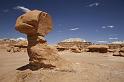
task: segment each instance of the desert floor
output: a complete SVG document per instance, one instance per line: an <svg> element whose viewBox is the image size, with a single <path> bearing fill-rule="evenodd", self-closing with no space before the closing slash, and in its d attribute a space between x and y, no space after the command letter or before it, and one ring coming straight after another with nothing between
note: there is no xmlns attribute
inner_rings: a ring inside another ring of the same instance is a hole
<svg viewBox="0 0 124 82"><path fill-rule="evenodd" d="M118 57L112 56L112 53L107 53L103 54L99 53L92 53L88 52L78 53L72 53L68 51L60 52L60 56L70 61L74 64L74 71L58 71L47 69L42 69L35 71L27 70L29 69L20 72L19 70L15 70L17 69L27 64L28 64L28 57L26 52L9 53L5 51L7 50L1 49L0 52L0 82L124 82L124 57Z"/></svg>

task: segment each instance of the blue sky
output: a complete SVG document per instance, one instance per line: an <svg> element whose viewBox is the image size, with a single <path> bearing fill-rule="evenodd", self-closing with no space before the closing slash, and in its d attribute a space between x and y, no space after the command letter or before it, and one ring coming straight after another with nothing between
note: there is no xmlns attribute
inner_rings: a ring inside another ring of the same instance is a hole
<svg viewBox="0 0 124 82"><path fill-rule="evenodd" d="M17 9L17 7L21 7L26 8L31 10L36 9L41 10L47 12L52 16L53 22L53 31L49 33L46 37L49 43L56 43L62 40L69 38L80 38L84 39L88 41L94 42L98 42L102 43L107 42L119 40L124 40L124 0L2 0L4 1L0 1L0 38L12 38L25 37L27 36L16 31L15 30L15 24L16 18L24 13L23 10L19 9Z"/></svg>

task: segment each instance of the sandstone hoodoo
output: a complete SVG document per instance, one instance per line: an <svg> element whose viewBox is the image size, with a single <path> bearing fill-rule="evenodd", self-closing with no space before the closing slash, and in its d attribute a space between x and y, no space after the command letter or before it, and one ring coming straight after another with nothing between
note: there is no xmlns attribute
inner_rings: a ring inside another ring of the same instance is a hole
<svg viewBox="0 0 124 82"><path fill-rule="evenodd" d="M40 67L47 68L52 68L57 67L68 66L68 62L58 56L57 50L55 48L51 47L47 44L47 42L44 37L51 31L52 31L52 21L51 17L47 13L37 10L33 10L31 11L30 11L24 14L17 18L16 25L16 30L27 35L28 44L27 49L28 54L29 58L29 65L34 66L40 68L38 67L42 68Z"/></svg>

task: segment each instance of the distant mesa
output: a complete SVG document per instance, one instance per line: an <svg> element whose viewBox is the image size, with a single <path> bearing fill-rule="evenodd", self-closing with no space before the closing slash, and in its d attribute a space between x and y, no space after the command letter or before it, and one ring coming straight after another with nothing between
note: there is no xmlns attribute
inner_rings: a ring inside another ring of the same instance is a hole
<svg viewBox="0 0 124 82"><path fill-rule="evenodd" d="M86 40L79 38L68 38L70 39L66 39L58 43L57 47L58 51L62 51L67 50L78 53L82 53L80 52L85 51L86 47L92 44L91 42L87 42Z"/></svg>
<svg viewBox="0 0 124 82"><path fill-rule="evenodd" d="M111 43L113 44L124 44L124 41L115 41L113 42Z"/></svg>
<svg viewBox="0 0 124 82"><path fill-rule="evenodd" d="M12 41L24 41L28 39L21 37L17 38L1 38L0 41L9 41L7 42Z"/></svg>
<svg viewBox="0 0 124 82"><path fill-rule="evenodd" d="M79 38L68 38L70 39L66 39L60 42L86 42L86 40Z"/></svg>

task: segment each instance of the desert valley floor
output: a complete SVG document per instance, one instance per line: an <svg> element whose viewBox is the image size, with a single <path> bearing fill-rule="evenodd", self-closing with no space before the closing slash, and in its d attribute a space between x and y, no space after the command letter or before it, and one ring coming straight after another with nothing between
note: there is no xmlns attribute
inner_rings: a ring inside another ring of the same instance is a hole
<svg viewBox="0 0 124 82"><path fill-rule="evenodd" d="M34 71L32 71L28 69L22 70L16 70L19 68L27 64L28 64L28 56L26 52L22 52L10 53L6 52L6 50L2 49L0 51L0 82L124 82L124 57L120 57L112 56L112 53L104 53L106 54L100 53L94 53L86 52L78 53L74 53L67 51L59 52L61 57L62 57L72 62L75 65L73 66L74 70L72 71L59 71L51 69L41 69Z"/></svg>

